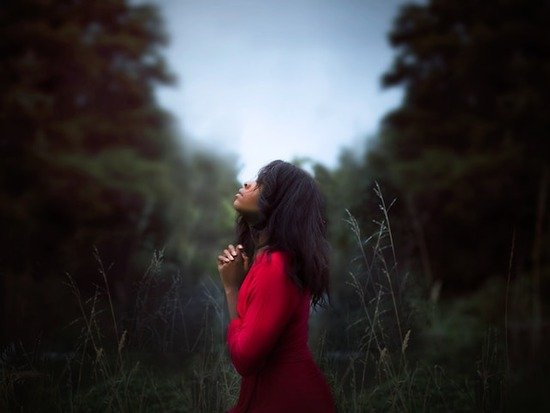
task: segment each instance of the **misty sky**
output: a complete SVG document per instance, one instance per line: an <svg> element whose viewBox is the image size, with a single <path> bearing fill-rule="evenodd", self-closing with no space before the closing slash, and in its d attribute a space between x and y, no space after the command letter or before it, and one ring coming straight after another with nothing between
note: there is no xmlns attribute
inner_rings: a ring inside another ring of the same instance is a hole
<svg viewBox="0 0 550 413"><path fill-rule="evenodd" d="M394 53L385 38L402 0L175 0L154 0L159 6L171 41L165 53L169 66L179 79L176 87L161 88L158 93L160 103L177 117L182 134L210 148L235 154L238 158L240 180L253 179L260 167L274 159L291 160L294 156L309 157L330 167L335 166L340 148L346 146L362 151L366 137L374 133L382 115L400 103L402 92L397 89L381 90L380 75L390 67Z"/></svg>

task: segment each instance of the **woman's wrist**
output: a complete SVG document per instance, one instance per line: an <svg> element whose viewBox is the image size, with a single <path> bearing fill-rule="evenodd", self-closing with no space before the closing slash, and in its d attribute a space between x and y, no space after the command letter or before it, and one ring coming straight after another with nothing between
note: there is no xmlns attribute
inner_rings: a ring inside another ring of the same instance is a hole
<svg viewBox="0 0 550 413"><path fill-rule="evenodd" d="M227 302L230 320L237 318L237 311L236 309L237 305L238 293L238 289L233 287L226 287L225 290L225 294Z"/></svg>
<svg viewBox="0 0 550 413"><path fill-rule="evenodd" d="M224 286L224 290L226 295L237 295L239 290L238 287L234 286Z"/></svg>

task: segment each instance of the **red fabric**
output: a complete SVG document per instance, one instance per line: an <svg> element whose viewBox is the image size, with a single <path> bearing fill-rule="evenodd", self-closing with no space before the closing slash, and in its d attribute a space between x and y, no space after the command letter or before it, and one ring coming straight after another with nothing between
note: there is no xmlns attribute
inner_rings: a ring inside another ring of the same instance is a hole
<svg viewBox="0 0 550 413"><path fill-rule="evenodd" d="M321 413L335 413L334 401L328 384L322 372L316 364L308 347L308 324L310 304L310 293L301 294L297 286L285 273L286 255L279 250L271 253L259 252L238 293L237 310L238 316L229 323L227 330L227 342L232 363L242 377L238 402L228 413L312 412Z"/></svg>

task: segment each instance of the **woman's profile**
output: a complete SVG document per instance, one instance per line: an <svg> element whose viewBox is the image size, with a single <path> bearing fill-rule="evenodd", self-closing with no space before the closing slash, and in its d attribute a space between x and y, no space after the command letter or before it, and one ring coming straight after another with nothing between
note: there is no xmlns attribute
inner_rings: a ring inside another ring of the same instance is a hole
<svg viewBox="0 0 550 413"><path fill-rule="evenodd" d="M329 244L326 237L326 224L324 200L315 179L296 165L279 160L275 160L261 168L255 181L246 182L235 196L233 205L237 213L235 246L231 244L218 256L218 268L226 296L230 319L226 339L232 363L241 376L241 385L237 403L227 412L232 413L256 412L260 413L279 412L335 412L334 398L325 377L315 362L308 346L308 324L310 307L325 302L324 297L329 297Z"/></svg>

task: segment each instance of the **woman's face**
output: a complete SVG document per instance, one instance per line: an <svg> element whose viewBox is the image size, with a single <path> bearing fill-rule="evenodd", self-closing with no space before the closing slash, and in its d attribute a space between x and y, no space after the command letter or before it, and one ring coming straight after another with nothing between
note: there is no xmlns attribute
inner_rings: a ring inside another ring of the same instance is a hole
<svg viewBox="0 0 550 413"><path fill-rule="evenodd" d="M242 213L255 213L259 212L258 201L260 193L260 187L258 186L256 181L248 181L244 183L244 184L235 195L233 205L236 210Z"/></svg>

